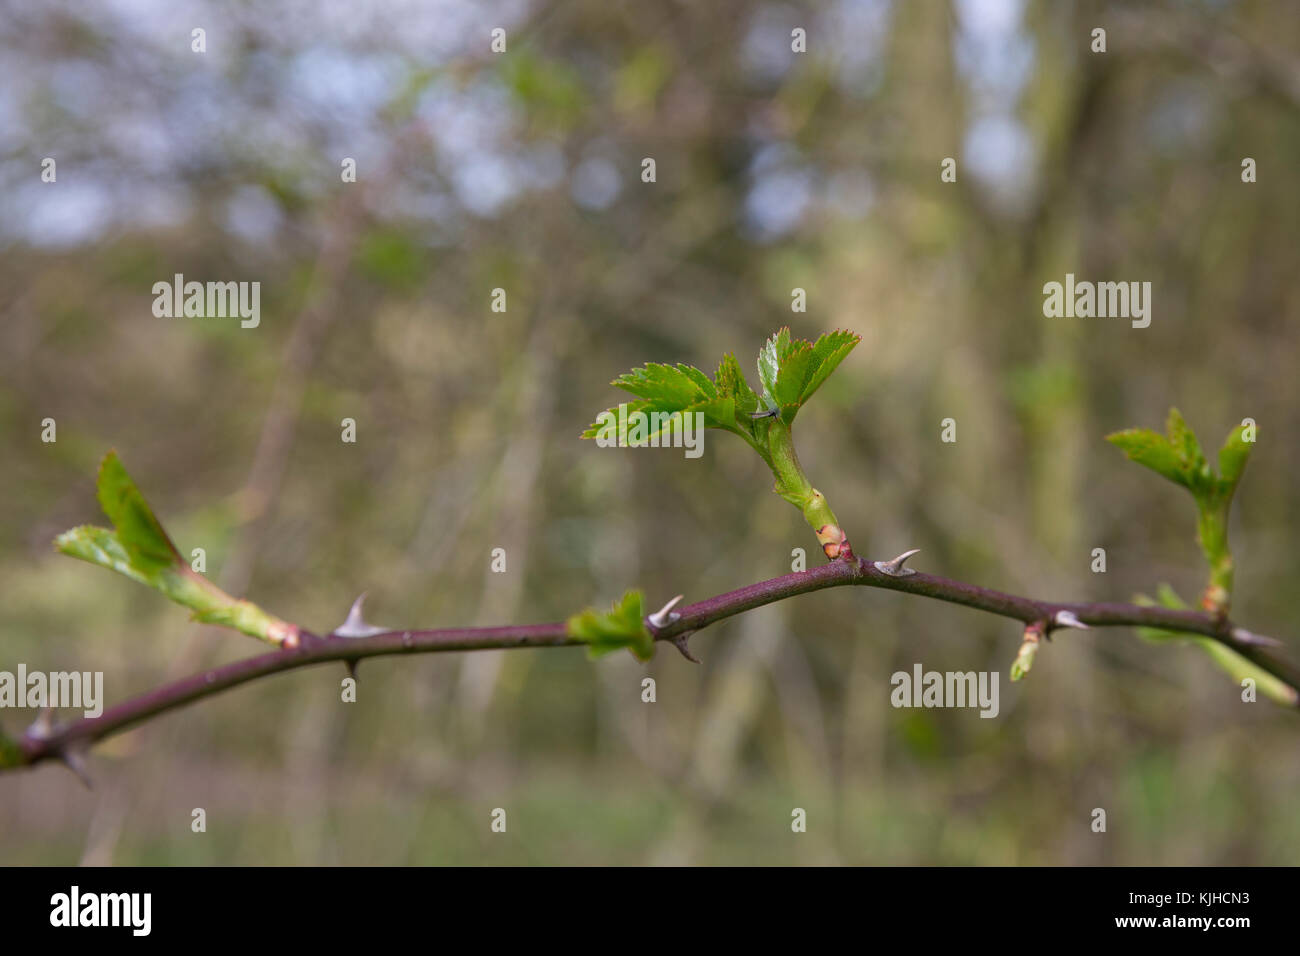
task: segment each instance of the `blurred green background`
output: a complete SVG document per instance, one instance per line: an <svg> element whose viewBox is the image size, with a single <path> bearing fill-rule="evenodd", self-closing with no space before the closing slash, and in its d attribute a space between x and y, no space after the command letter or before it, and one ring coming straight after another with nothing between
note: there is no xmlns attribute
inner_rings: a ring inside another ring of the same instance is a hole
<svg viewBox="0 0 1300 956"><path fill-rule="evenodd" d="M136 584L51 552L56 533L99 516L92 485L99 456L115 446L183 551L203 546L214 580L309 628L328 631L364 589L373 622L407 627L552 621L639 585L655 604L681 591L690 601L789 571L793 547L820 561L815 540L741 441L712 431L697 461L676 450L606 450L577 435L618 397L608 380L646 359L713 367L731 349L749 371L763 338L785 323L804 338L842 326L864 340L798 421L799 451L861 553L880 559L919 546L919 568L1041 598L1126 600L1167 580L1192 599L1204 584L1191 500L1103 442L1110 430L1161 424L1173 404L1213 447L1246 416L1261 430L1234 512L1235 618L1261 632L1299 638L1300 496L1296 159L1300 145L1300 7L1290 3L742 2L103 2L2 2L0 109L0 668L103 670L110 703L204 666L261 651L249 638L188 625L184 612ZM1045 648L1025 683L1005 680L1021 636L1014 622L905 595L849 588L798 598L718 624L693 640L700 667L665 648L644 667L625 654L590 663L581 649L434 656L363 663L356 704L340 703L341 665L255 682L154 722L93 751L93 792L58 765L0 777L0 863L1294 864L1300 857L1296 716L1266 702L1252 704L1194 648L1146 645L1125 629L1067 633ZM928 669L1001 671L1001 714L891 708L889 675L920 662ZM1152 282L1153 321L1043 318L1043 283L1077 278ZM192 280L261 281L261 321L155 318L151 286L178 273ZM808 810L808 833L791 834L791 808ZM488 51L493 27L507 29L507 53ZM957 444L939 442L943 418L958 420ZM642 676L657 679L657 703L641 703ZM489 831L495 807L508 810L508 834ZM40 182L42 158L57 159L57 183ZM1107 29L1107 53L1089 52L1094 27ZM944 157L958 160L957 183L939 181ZM358 183L339 181L344 157L357 160ZM357 443L340 442L342 418L357 420ZM1107 573L1089 571L1094 547L1107 549ZM808 53L791 53L792 29L807 30ZM791 313L792 288L807 290L808 312ZM507 550L507 573L489 571L494 547ZM1258 183L1241 182L1242 158L1257 161ZM57 420L57 443L40 441L43 418ZM207 833L190 831L194 807L207 810ZM508 312L489 309L495 287L507 289ZM641 182L642 158L656 159L657 182ZM1094 807L1108 813L1106 834L1090 831ZM206 29L206 53L191 52L192 28ZM11 733L33 715L2 712Z"/></svg>

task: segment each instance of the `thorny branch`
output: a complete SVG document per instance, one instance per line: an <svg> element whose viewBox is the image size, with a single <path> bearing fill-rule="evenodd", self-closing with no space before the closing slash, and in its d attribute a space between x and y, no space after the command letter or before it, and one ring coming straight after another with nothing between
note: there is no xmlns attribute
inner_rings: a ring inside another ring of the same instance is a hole
<svg viewBox="0 0 1300 956"><path fill-rule="evenodd" d="M1059 628L1142 626L1207 637L1226 646L1292 688L1291 706L1300 706L1300 669L1269 651L1280 642L1247 631L1212 613L1124 603L1062 603L1018 596L904 568L913 551L889 561L874 561L850 555L816 568L777 577L677 608L676 599L645 620L655 640L670 642L690 658L685 639L708 625L751 609L826 588L854 585L894 590L963 605L1023 622L1035 640ZM344 662L351 670L362 659L381 656L475 650L573 646L584 643L569 634L565 623L422 630L380 630L361 622L358 606L345 624L323 637L302 629L299 645L216 667L164 685L106 709L98 718L81 718L55 727L45 715L18 740L17 768L53 759L65 762L85 779L80 755L91 745L164 713L261 677L328 662Z"/></svg>

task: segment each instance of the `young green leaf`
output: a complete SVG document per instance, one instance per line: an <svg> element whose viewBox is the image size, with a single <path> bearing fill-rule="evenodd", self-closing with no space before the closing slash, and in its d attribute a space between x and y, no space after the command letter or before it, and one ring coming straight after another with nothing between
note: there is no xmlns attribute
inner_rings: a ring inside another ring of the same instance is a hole
<svg viewBox="0 0 1300 956"><path fill-rule="evenodd" d="M605 613L589 608L568 618L566 625L569 635L587 644L589 656L593 658L624 648L644 662L653 656L654 646L653 637L644 624L644 594L638 590L630 590Z"/></svg>
<svg viewBox="0 0 1300 956"><path fill-rule="evenodd" d="M811 397L860 340L859 336L844 330L823 334L815 343L792 338L788 328L783 328L766 342L758 357L759 375L764 387L763 402L768 409L779 408L781 420L788 425L805 402Z"/></svg>
<svg viewBox="0 0 1300 956"><path fill-rule="evenodd" d="M56 538L56 548L64 554L108 568L150 587L156 587L166 569L135 561L115 532L98 526L82 525L65 532Z"/></svg>
<svg viewBox="0 0 1300 956"><path fill-rule="evenodd" d="M738 421L752 422L752 415L758 408L759 403L757 395L748 384L733 353L727 353L721 361L714 377L718 396L729 397L733 400L735 413Z"/></svg>
<svg viewBox="0 0 1300 956"><path fill-rule="evenodd" d="M596 422L583 432L581 437L614 440L621 446L633 446L643 444L660 435L671 435L676 423L673 418L674 413L680 416L681 412L654 411L654 402L642 400L622 404L601 413Z"/></svg>
<svg viewBox="0 0 1300 956"><path fill-rule="evenodd" d="M759 439L761 430L752 417L758 399L739 373L733 356L723 361L716 380L711 380L699 369L683 364L674 366L652 363L636 368L614 380L613 384L637 396L637 400L609 409L582 433L582 437L613 441L620 445L645 444L658 437L660 443L685 426L684 416L702 413L704 427L728 430L743 438L766 458Z"/></svg>
<svg viewBox="0 0 1300 956"><path fill-rule="evenodd" d="M716 391L712 383L697 369L682 365L676 367L655 363L648 363L642 368L635 368L614 380L612 384L627 391L648 402L653 410L671 411L680 410L703 399L715 397ZM691 376L691 371L697 374L698 378Z"/></svg>
<svg viewBox="0 0 1300 956"><path fill-rule="evenodd" d="M248 601L236 600L192 570L182 559L162 526L114 452L110 451L101 465L97 485L98 499L114 526L112 530L83 524L56 537L55 548L65 554L113 570L163 593L168 598L192 610L194 620L226 626L274 644L296 645L299 630Z"/></svg>
<svg viewBox="0 0 1300 956"><path fill-rule="evenodd" d="M806 403L844 359L860 341L860 336L842 329L824 334L813 345L814 361L800 398L800 403Z"/></svg>
<svg viewBox="0 0 1300 956"><path fill-rule="evenodd" d="M1198 440L1177 409L1171 408L1166 424L1167 438L1147 429L1131 429L1108 435L1106 439L1121 448L1129 458L1188 488L1203 506L1209 506L1218 485L1205 458Z"/></svg>
<svg viewBox="0 0 1300 956"><path fill-rule="evenodd" d="M776 399L776 385L781 366L791 347L791 335L788 327L783 327L766 341L759 353L757 363L759 378L764 390L763 396L767 401L767 408L774 408L778 403Z"/></svg>
<svg viewBox="0 0 1300 956"><path fill-rule="evenodd" d="M1177 408L1171 408L1166 420L1166 432L1170 443L1181 461L1191 469L1197 469L1206 462L1198 440Z"/></svg>
<svg viewBox="0 0 1300 956"><path fill-rule="evenodd" d="M1147 467L1173 482L1188 486L1181 459L1167 438L1149 429L1134 428L1106 435L1106 440L1117 446L1132 460Z"/></svg>
<svg viewBox="0 0 1300 956"><path fill-rule="evenodd" d="M620 376L613 384L633 394L638 400L606 411L581 436L595 439L601 444L633 445L646 443L681 426L681 420L668 418L676 413L702 413L705 427L721 428L739 435L760 455L776 477L776 492L802 510L828 557L851 553L847 538L826 501L804 475L793 446L789 427L798 411L861 339L848 331L835 331L820 336L815 343L793 338L787 326L767 339L759 353L757 363L762 395L750 388L733 353L723 356L712 381L692 366L649 363Z"/></svg>
<svg viewBox="0 0 1300 956"><path fill-rule="evenodd" d="M618 438L623 444L631 437L628 428L650 428L646 433L635 435L637 441L646 440L660 434L670 435L682 424L680 416L700 412L705 414L705 427L735 428L734 409L725 396L719 397L717 386L699 369L683 364L674 366L648 362L644 367L636 368L614 380L612 384L637 396L637 401L615 407L602 414L606 421L597 421L582 434L583 438L596 438L608 433L610 415L619 422ZM637 412L646 414L649 425L636 425Z"/></svg>
<svg viewBox="0 0 1300 956"><path fill-rule="evenodd" d="M795 341L781 360L781 364L772 393L779 406L797 409L801 401L804 388L814 360L812 344L805 341Z"/></svg>
<svg viewBox="0 0 1300 956"><path fill-rule="evenodd" d="M1232 497L1253 448L1253 443L1244 441L1245 426L1238 426L1231 431L1218 455L1219 468L1220 494Z"/></svg>
<svg viewBox="0 0 1300 956"><path fill-rule="evenodd" d="M102 461L97 482L97 496L103 510L116 529L116 537L127 554L133 566L141 568L160 568L181 562L180 556L143 496L128 475L115 452L110 451Z"/></svg>
<svg viewBox="0 0 1300 956"><path fill-rule="evenodd" d="M1197 540L1210 567L1210 580L1201 603L1203 608L1222 617L1228 612L1233 582L1233 563L1227 539L1229 511L1232 499L1250 450L1244 439L1244 428L1234 429L1219 455L1221 475L1214 474L1193 431L1176 408L1170 410L1167 422L1167 438L1144 429L1133 429L1106 436L1131 458L1190 490L1197 504Z"/></svg>
<svg viewBox="0 0 1300 956"><path fill-rule="evenodd" d="M693 366L678 363L676 367L678 371L690 378L696 385L700 392L710 397L714 397L718 394L716 386L703 371Z"/></svg>
<svg viewBox="0 0 1300 956"><path fill-rule="evenodd" d="M732 425L728 429L746 440L770 467L771 461L766 438L771 422L770 418L754 416L760 407L759 397L748 384L733 353L726 353L713 377L720 400L727 399L732 402Z"/></svg>

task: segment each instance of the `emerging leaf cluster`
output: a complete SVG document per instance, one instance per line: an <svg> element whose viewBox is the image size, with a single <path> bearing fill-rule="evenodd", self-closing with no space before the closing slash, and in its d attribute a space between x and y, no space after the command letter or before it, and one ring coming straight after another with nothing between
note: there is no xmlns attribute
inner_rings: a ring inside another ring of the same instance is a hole
<svg viewBox="0 0 1300 956"><path fill-rule="evenodd" d="M595 658L626 647L638 660L647 661L653 656L654 640L644 622L645 613L643 592L634 589L628 591L605 613L591 607L570 617L565 624L569 635L587 644L589 657Z"/></svg>
<svg viewBox="0 0 1300 956"><path fill-rule="evenodd" d="M669 365L650 363L619 376L611 384L633 394L637 400L626 404L625 423L633 412L661 413L645 438L672 434L672 429L681 427L681 418L670 416L703 413L705 427L724 429L740 436L771 466L768 435L774 421L789 426L799 411L861 339L858 335L843 330L823 334L814 342L792 338L789 328L783 328L767 341L758 355L757 367L762 392L751 389L734 354L724 355L712 379L697 368L685 364ZM583 438L596 438L610 426L599 420L583 433ZM627 444L628 429L625 425L616 434L620 444ZM619 419L618 407L604 414Z"/></svg>
<svg viewBox="0 0 1300 956"><path fill-rule="evenodd" d="M1106 439L1121 449L1131 459L1155 471L1168 479L1189 489L1201 507L1212 508L1222 503L1230 502L1250 454L1252 444L1243 440L1245 426L1239 426L1233 429L1219 452L1218 458L1219 474L1214 473L1201 448L1199 440L1175 407L1169 411L1165 436L1149 429L1136 428L1110 434Z"/></svg>
<svg viewBox="0 0 1300 956"><path fill-rule="evenodd" d="M60 552L115 571L152 588L193 611L192 619L231 628L278 645L296 632L296 628L247 601L236 600L190 568L181 557L145 499L113 451L108 452L101 465L97 483L98 500L113 529L89 525L78 526L58 536L54 545Z"/></svg>
<svg viewBox="0 0 1300 956"><path fill-rule="evenodd" d="M1211 586L1214 590L1214 606L1225 607L1232 584L1232 562L1227 540L1228 513L1236 489L1254 444L1245 440L1245 425L1234 428L1218 453L1218 474L1211 468L1195 435L1176 408L1169 411L1165 436L1148 429L1130 429L1106 436L1130 458L1189 490L1195 499L1198 510L1198 540L1211 568Z"/></svg>

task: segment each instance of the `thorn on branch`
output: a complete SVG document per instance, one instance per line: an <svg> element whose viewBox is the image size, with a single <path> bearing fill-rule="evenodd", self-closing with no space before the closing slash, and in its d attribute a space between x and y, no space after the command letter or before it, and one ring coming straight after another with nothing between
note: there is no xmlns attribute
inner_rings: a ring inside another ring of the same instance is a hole
<svg viewBox="0 0 1300 956"><path fill-rule="evenodd" d="M882 573L892 576L904 576L916 573L914 569L903 567L904 563L912 556L919 553L921 549L911 549L901 554L889 561L880 561L874 562L874 567Z"/></svg>
<svg viewBox="0 0 1300 956"><path fill-rule="evenodd" d="M363 592L354 602L344 623L332 632L334 636L349 638L355 638L366 637L385 632L390 629L369 625L363 618L363 604L367 596L367 592Z"/></svg>
<svg viewBox="0 0 1300 956"><path fill-rule="evenodd" d="M53 729L53 708L45 707L25 732L25 736L35 740L44 740L51 736Z"/></svg>
<svg viewBox="0 0 1300 956"><path fill-rule="evenodd" d="M687 641L688 637L692 635L695 631L689 631L670 639L670 643L688 660L695 663L702 663L690 651Z"/></svg>
<svg viewBox="0 0 1300 956"><path fill-rule="evenodd" d="M1077 616L1073 612L1066 610L1058 610L1054 616L1052 624L1056 627L1062 627L1080 629L1090 629L1088 625L1080 621Z"/></svg>
<svg viewBox="0 0 1300 956"><path fill-rule="evenodd" d="M93 784L88 772L82 755L76 751L66 749L58 751L57 756L60 762L76 775L88 790L93 790Z"/></svg>
<svg viewBox="0 0 1300 956"><path fill-rule="evenodd" d="M1269 636L1255 634L1243 628L1238 627L1231 630L1230 635L1235 642L1246 646L1267 647L1274 648L1284 646L1282 642Z"/></svg>
<svg viewBox="0 0 1300 956"><path fill-rule="evenodd" d="M683 595L679 594L670 600L658 611L648 616L649 623L656 629L662 629L682 616L671 610L683 599Z"/></svg>
<svg viewBox="0 0 1300 956"><path fill-rule="evenodd" d="M73 750L68 743L57 748L52 748L54 758L63 764L76 775L88 790L94 789L80 750ZM32 740L41 741L49 739L54 731L53 717L54 709L46 706L25 732L25 736Z"/></svg>

